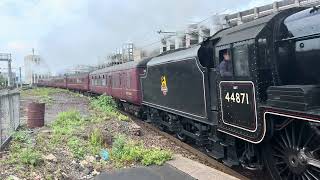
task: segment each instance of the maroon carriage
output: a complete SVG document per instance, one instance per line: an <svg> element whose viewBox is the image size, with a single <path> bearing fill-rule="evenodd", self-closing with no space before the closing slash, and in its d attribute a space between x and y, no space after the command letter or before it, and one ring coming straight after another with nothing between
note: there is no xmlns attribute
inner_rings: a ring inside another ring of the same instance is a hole
<svg viewBox="0 0 320 180"><path fill-rule="evenodd" d="M77 74L67 75L66 79L67 83L67 88L71 90L79 91L84 92L89 91L89 73L79 73Z"/></svg>
<svg viewBox="0 0 320 180"><path fill-rule="evenodd" d="M104 69L101 69L94 71L89 74L89 90L91 93L98 94L106 94L107 89L106 84L106 74L107 68L102 68Z"/></svg>
<svg viewBox="0 0 320 180"><path fill-rule="evenodd" d="M44 79L39 79L37 83L36 83L38 87L46 87L50 86L51 78L48 78Z"/></svg>
<svg viewBox="0 0 320 180"><path fill-rule="evenodd" d="M122 105L126 102L138 105L140 105L142 100L141 90L140 83L140 78L145 72L146 68L146 64L150 59L150 58L139 61L134 61L101 69L90 73L90 91L99 94L106 94L113 97L117 100L123 102Z"/></svg>
<svg viewBox="0 0 320 180"><path fill-rule="evenodd" d="M66 79L66 77L64 76L56 76L58 77L54 77L51 79L50 86L52 87L61 88L65 88L63 89L67 88Z"/></svg>

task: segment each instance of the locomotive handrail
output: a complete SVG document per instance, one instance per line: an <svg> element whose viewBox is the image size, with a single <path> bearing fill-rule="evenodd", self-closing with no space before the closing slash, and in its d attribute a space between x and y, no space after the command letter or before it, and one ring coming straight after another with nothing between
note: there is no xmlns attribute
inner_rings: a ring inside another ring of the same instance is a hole
<svg viewBox="0 0 320 180"><path fill-rule="evenodd" d="M300 36L296 37L288 38L276 41L276 43L279 43L289 41L299 41L311 39L316 38L320 38L320 33L317 33L313 34L304 36Z"/></svg>

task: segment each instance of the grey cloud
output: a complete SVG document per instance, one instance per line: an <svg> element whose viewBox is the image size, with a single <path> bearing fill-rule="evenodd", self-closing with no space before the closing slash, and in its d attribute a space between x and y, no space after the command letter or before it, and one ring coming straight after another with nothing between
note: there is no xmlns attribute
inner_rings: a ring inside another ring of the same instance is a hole
<svg viewBox="0 0 320 180"><path fill-rule="evenodd" d="M114 50L128 40L139 43L138 45L146 44L153 40L158 38L156 31L160 29L167 30L178 30L183 28L186 24L194 19L202 19L226 9L234 10L246 8L254 0L226 0L222 1L210 0L179 0L175 1L169 0L149 0L145 1L139 0L123 0L119 1L113 0L90 0L85 8L77 11L77 20L62 26L56 26L45 36L40 39L39 46L41 55L44 56L49 65L55 70L78 64L93 64L97 62L97 57L106 55Z"/></svg>

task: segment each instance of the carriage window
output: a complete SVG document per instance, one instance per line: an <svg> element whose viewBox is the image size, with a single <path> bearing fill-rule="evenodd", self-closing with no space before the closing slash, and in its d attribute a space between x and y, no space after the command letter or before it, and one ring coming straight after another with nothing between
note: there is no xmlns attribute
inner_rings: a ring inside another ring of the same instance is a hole
<svg viewBox="0 0 320 180"><path fill-rule="evenodd" d="M248 60L249 62L249 57L248 46L246 45L241 45L243 46L234 47L233 50L233 64L235 76L240 77L244 77L249 76L249 65Z"/></svg>
<svg viewBox="0 0 320 180"><path fill-rule="evenodd" d="M127 73L127 88L130 89L131 87L131 78L129 73Z"/></svg>
<svg viewBox="0 0 320 180"><path fill-rule="evenodd" d="M104 75L103 74L103 79L101 80L102 82L101 81L102 85L102 86L106 86L106 80Z"/></svg>
<svg viewBox="0 0 320 180"><path fill-rule="evenodd" d="M109 87L112 87L112 76L110 75L108 79L108 83L107 83Z"/></svg>

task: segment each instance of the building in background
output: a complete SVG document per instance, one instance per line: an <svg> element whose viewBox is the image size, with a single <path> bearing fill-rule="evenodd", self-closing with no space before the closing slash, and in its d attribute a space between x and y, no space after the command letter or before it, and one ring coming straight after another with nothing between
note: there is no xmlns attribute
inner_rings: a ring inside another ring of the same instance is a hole
<svg viewBox="0 0 320 180"><path fill-rule="evenodd" d="M101 58L102 57L98 57L98 63L96 67L96 69L99 69L114 65L119 64L125 63L131 61L138 61L145 57L144 56L145 52L138 48L132 43L124 43L122 47L121 48L117 48L113 53L111 53L105 57Z"/></svg>
<svg viewBox="0 0 320 180"><path fill-rule="evenodd" d="M57 74L59 75L70 74L74 74L85 73L90 72L96 69L96 67L95 66L87 65L74 65L76 66L66 69L65 69L64 73Z"/></svg>
<svg viewBox="0 0 320 180"><path fill-rule="evenodd" d="M24 57L25 76L25 83L28 84L32 85L33 83L37 83L38 81L38 79L42 79L47 78L51 76L51 74L50 70L48 66L42 57L38 55L34 55L34 52L32 55L28 55Z"/></svg>

